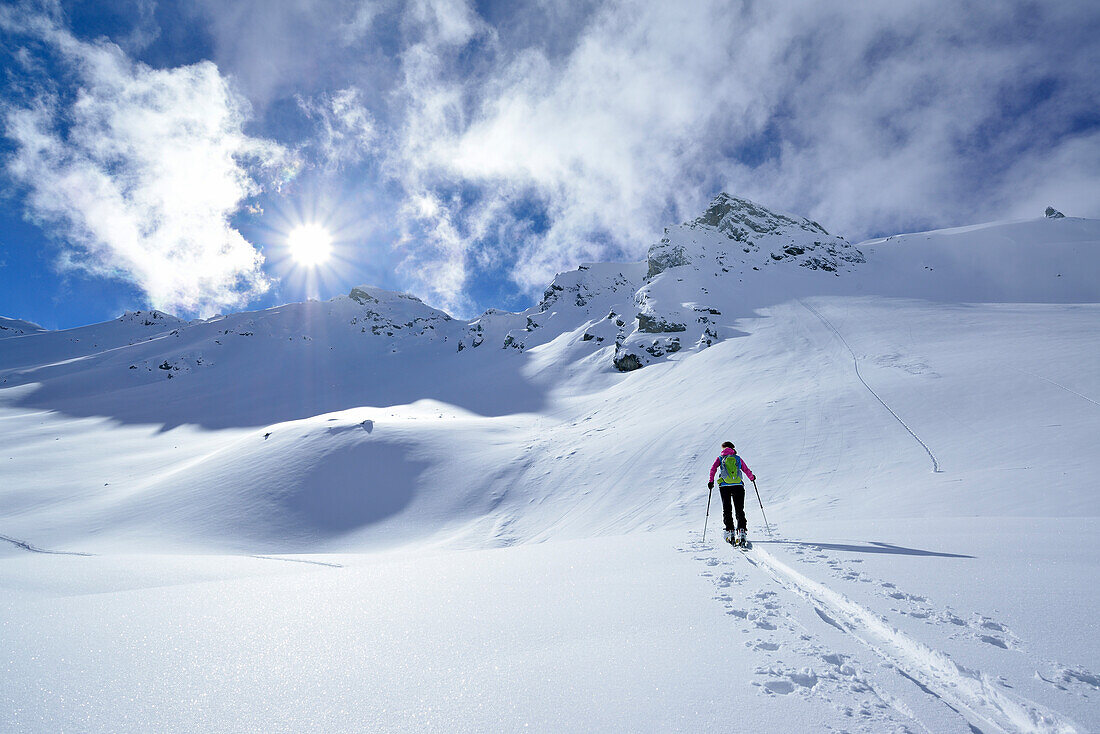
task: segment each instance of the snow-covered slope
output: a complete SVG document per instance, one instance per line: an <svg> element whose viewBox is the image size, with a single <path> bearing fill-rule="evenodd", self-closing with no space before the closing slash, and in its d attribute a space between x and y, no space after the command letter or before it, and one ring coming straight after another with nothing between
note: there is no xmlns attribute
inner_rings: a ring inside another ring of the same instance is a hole
<svg viewBox="0 0 1100 734"><path fill-rule="evenodd" d="M887 238L852 246L809 220L773 213L751 202L721 194L698 220L669 228L643 264L588 264L558 276L537 305L520 314L492 311L467 324L406 295L363 286L342 297L187 323L156 312L132 313L107 324L7 338L0 350L0 395L9 413L7 445L17 447L2 470L9 497L34 497L8 528L55 544L131 535L203 547L302 549L421 537L483 545L651 527L686 518L704 458L720 434L750 438L753 453L784 468L770 495L800 509L828 502L838 467L817 457L843 456L862 507L920 515L945 479L933 473L918 500L874 487L903 466L971 471L986 445L972 446L975 429L1045 447L1049 438L1013 429L1022 411L1042 411L1052 388L1084 411L1076 430L1059 439L1072 463L1088 455L1091 380L1095 378L1095 303L1099 303L1100 222L1067 218L996 224ZM1082 512L1092 506L1073 481L1055 480L1043 495L1044 512ZM969 485L967 511L979 512L998 490L983 480ZM31 438L40 430L66 443L66 465L43 471L59 446ZM1015 514L1040 512L1030 494L1000 498ZM119 448L106 457L101 450L105 425ZM990 440L990 462L1009 446ZM424 485L445 484L421 499Z"/></svg>
<svg viewBox="0 0 1100 734"><path fill-rule="evenodd" d="M127 313L113 321L60 331L47 331L40 328L18 327L19 334L8 334L9 338L0 351L0 370L7 370L27 366L38 366L76 359L83 359L143 341L185 324L184 320L156 311L137 311ZM30 322L14 322L25 325Z"/></svg>
<svg viewBox="0 0 1100 734"><path fill-rule="evenodd" d="M30 333L38 333L46 330L39 325L28 321L3 317L0 317L0 339L15 336L19 336Z"/></svg>
<svg viewBox="0 0 1100 734"><path fill-rule="evenodd" d="M1047 303L1094 303L1098 301L1097 269L1097 220L1061 217L987 224L921 233L898 235L861 243L857 246L868 255L868 266L860 270L860 285L863 292L894 297L908 297L950 302Z"/></svg>
<svg viewBox="0 0 1100 734"><path fill-rule="evenodd" d="M589 264L556 277L538 304L519 314L491 311L466 324L403 294L363 287L345 297L187 323L150 313L62 332L29 332L0 341L0 527L10 552L0 583L19 597L3 621L33 631L33 611L59 597L101 591L108 619L136 599L192 630L229 599L228 630L279 609L273 648L171 632L151 615L137 622L205 655L197 670L233 671L242 654L266 674L239 685L227 673L189 678L189 691L218 701L199 718L167 688L154 687L165 728L186 728L281 682L277 650L292 649L330 673L307 678L306 687L330 686L351 708L287 694L276 708L235 719L241 728L361 728L368 710L380 729L489 728L668 730L721 729L735 710L750 730L1085 731L1100 727L1092 702L1100 689L1100 638L1095 628L1100 506L1093 477L1100 412L1100 222L1066 217L992 224L849 244L809 221L722 194L699 219L669 228L642 263ZM754 473L779 542L769 543L750 495L750 528L760 551L752 562L710 545L722 523L716 494L703 544L707 472L721 440L733 440ZM172 647L136 645L113 664L78 655L89 674L117 686L172 666ZM20 637L18 660L4 680L26 723L57 708L26 704L24 683L55 675L30 657L31 637ZM112 640L121 630L77 600L59 606L62 626ZM148 551L296 555L305 564L173 556L138 562L117 554ZM345 639L389 684L361 685L322 640ZM725 710L706 686L722 665L737 671ZM535 680L559 704L583 687L592 704L563 710L526 690ZM415 698L420 676L445 685L442 709ZM595 692L610 657L623 662L623 687ZM655 618L619 626L611 620L644 599ZM92 702L94 730L125 728L123 719ZM299 640L287 629L322 617L324 636ZM615 696L645 689L652 704L623 707ZM373 599L395 599L402 612L359 603L366 588ZM80 699L80 686L53 678L48 687ZM32 557L27 548L102 555ZM51 626L58 652L79 643ZM188 584L179 594L159 591L176 574ZM334 620L312 598L344 611Z"/></svg>

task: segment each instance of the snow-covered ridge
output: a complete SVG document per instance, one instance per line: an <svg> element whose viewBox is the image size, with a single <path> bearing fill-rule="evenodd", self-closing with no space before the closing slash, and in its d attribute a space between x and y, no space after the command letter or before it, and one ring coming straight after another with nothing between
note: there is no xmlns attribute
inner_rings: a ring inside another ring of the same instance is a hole
<svg viewBox="0 0 1100 734"><path fill-rule="evenodd" d="M164 329L201 335L265 335L306 341L339 331L383 339L385 351L400 352L424 342L452 352L491 349L521 352L566 338L576 357L592 355L608 367L627 372L681 354L697 352L737 333L731 322L761 306L803 295L859 293L967 301L1095 302L1097 287L1079 258L1095 258L1099 223L1049 214L1043 219L985 224L869 240L855 246L810 219L773 211L751 200L720 193L697 219L668 227L641 263L590 263L557 275L536 305L519 313L491 309L472 321L462 322L411 295L363 285L322 305L296 304L189 323L157 311L127 313L114 322L58 332L67 345L53 345L58 360L82 353L89 341L100 350L136 343ZM209 354L193 349L142 362L147 371L168 366L212 364ZM0 322L0 336L42 334L39 327L10 319ZM27 364L16 348L0 359L0 368ZM134 333L117 327L133 324L153 331Z"/></svg>
<svg viewBox="0 0 1100 734"><path fill-rule="evenodd" d="M727 273L739 263L759 268L777 262L793 260L803 267L835 272L846 263L863 263L862 254L842 237L833 237L818 223L808 219L774 212L752 201L722 193L715 198L703 215L690 222L666 230L664 238L649 250L649 279L672 266L684 265L712 258L720 270ZM709 236L714 234L724 235L725 239Z"/></svg>
<svg viewBox="0 0 1100 734"><path fill-rule="evenodd" d="M449 343L456 352L485 345L522 351L575 331L591 349L616 344L609 358L620 369L632 369L685 349L702 349L722 339L720 302L748 301L754 285L767 281L774 287L777 274L792 266L839 277L866 262L861 248L884 252L877 262L898 260L897 245L907 244L906 255L928 252L929 244L949 240L951 248L989 247L989 241L1033 249L1036 256L1052 244L1093 242L1096 228L1089 220L1052 218L980 225L870 240L855 248L842 237L830 235L818 222L770 210L754 202L722 193L694 220L667 228L662 239L651 247L644 263L591 263L557 275L536 305L518 314L492 309L465 325L411 295L363 285L329 302L327 312L363 333L406 341L405 337L427 337ZM128 312L112 323L176 329L220 326L222 334L252 335L258 323L277 321L309 307L299 304L189 323L161 312ZM900 296L913 289L913 280L932 272L933 266L892 265ZM105 324L63 331L71 344L90 339L96 347L101 340L117 347L118 340L95 335ZM41 326L5 318L0 334L8 336L42 332ZM965 279L974 275L973 267L954 274ZM821 291L837 291L837 287L817 281ZM984 261L997 260L996 253L982 252ZM942 271L936 280L953 275Z"/></svg>
<svg viewBox="0 0 1100 734"><path fill-rule="evenodd" d="M470 324L457 349L487 345L522 351L567 335L590 353L600 351L605 364L626 372L662 360L677 352L704 349L725 337L726 331L715 326L723 312L719 305L739 298L740 282L769 271L785 272L793 267L838 276L865 261L861 252L841 237L830 236L820 224L804 218L777 213L751 201L721 193L697 219L667 228L661 240L653 245L642 263L590 263L557 275L534 307L516 314L490 310Z"/></svg>
<svg viewBox="0 0 1100 734"><path fill-rule="evenodd" d="M1100 221L1073 217L1045 217L1027 220L995 222L923 232L894 235L858 243L868 260L857 281L859 293L966 303L1100 303L1100 283L1095 276L1100 263Z"/></svg>
<svg viewBox="0 0 1100 734"><path fill-rule="evenodd" d="M36 333L45 331L47 330L35 323L24 320L0 317L0 339L32 333Z"/></svg>
<svg viewBox="0 0 1100 734"><path fill-rule="evenodd" d="M750 237L749 231L759 234L773 234L785 229L793 228L802 229L813 234L829 235L825 229L817 222L801 217L775 212L745 198L732 196L724 192L715 197L703 215L694 220L691 224L712 227L734 239L744 241Z"/></svg>
<svg viewBox="0 0 1100 734"><path fill-rule="evenodd" d="M538 303L519 314L492 309L470 322L458 320L411 295L363 285L327 302L312 301L188 322L156 311L134 311L110 322L60 331L38 331L6 339L0 351L0 386L37 385L35 403L89 415L110 414L129 421L161 421L161 384L170 381L177 405L170 422L210 425L263 425L366 404L399 404L429 397L486 416L537 407L545 398L526 371L584 370L608 376L662 362L681 361L745 333L740 323L773 306L816 296L880 296L952 303L1100 303L1100 284L1093 276L1100 264L1100 221L1054 217L894 236L854 246L810 220L773 212L756 203L722 194L696 219L668 228L643 261L634 263L589 263L556 276ZM264 404L249 397L269 391L294 400ZM107 386L142 397L123 405ZM510 389L483 390L492 379Z"/></svg>
<svg viewBox="0 0 1100 734"><path fill-rule="evenodd" d="M119 323L129 323L138 324L142 326L180 326L186 324L186 321L177 317L158 310L153 310L145 311L139 310L126 312L116 320Z"/></svg>
<svg viewBox="0 0 1100 734"><path fill-rule="evenodd" d="M58 360L81 353L90 341L99 350L142 341L164 329L200 335L210 348L216 331L221 337L263 335L310 341L322 330L328 335L344 332L379 338L378 348L397 353L425 342L455 353L489 349L520 352L566 339L575 357L592 356L608 367L624 372L706 348L737 333L731 323L759 307L794 297L818 294L859 293L967 301L1095 301L1097 286L1076 261L1095 256L1098 222L1050 215L1042 219L996 223L881 238L854 245L810 219L773 211L749 200L721 192L698 218L667 228L641 263L589 263L556 276L535 306L517 313L491 309L472 321L462 322L411 295L363 285L322 305L296 304L188 323L157 311L128 313L111 323L56 332L67 345L53 345ZM212 365L210 355L195 347L176 354L159 355L138 365L151 372L154 368ZM32 325L8 319L0 323L0 336L42 334ZM0 359L0 368L26 364L16 348ZM126 323L152 330L134 333L116 328Z"/></svg>
<svg viewBox="0 0 1100 734"><path fill-rule="evenodd" d="M469 325L469 337L462 346L479 346L486 344L520 351L564 338L577 342L585 342L584 348L588 351L603 346L608 337L613 342L615 332L605 333L605 328L597 335L590 327L600 325L628 303L644 279L644 263L587 263L574 270L558 274L544 292L543 296L536 305L522 312L512 313L491 309Z"/></svg>

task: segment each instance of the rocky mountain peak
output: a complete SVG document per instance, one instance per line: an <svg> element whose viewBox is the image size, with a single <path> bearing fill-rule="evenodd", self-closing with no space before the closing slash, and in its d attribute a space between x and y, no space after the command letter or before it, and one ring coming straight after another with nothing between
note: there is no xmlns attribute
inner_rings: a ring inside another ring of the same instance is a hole
<svg viewBox="0 0 1100 734"><path fill-rule="evenodd" d="M348 295L333 300L348 299L363 307L362 313L351 320L353 325L361 325L361 331L392 337L397 333L416 334L436 334L436 327L444 324L457 323L449 314L430 306L414 295L365 285L352 288Z"/></svg>
<svg viewBox="0 0 1100 734"><path fill-rule="evenodd" d="M862 262L862 256L841 237L828 234L820 224L809 219L775 212L750 200L723 192L716 196L701 216L684 224L666 228L664 237L650 248L647 257L647 281L669 269L694 264L714 263L723 272L729 272L735 260L758 270L775 262L794 261L804 267L835 272L845 264Z"/></svg>
<svg viewBox="0 0 1100 734"><path fill-rule="evenodd" d="M376 287L363 285L355 287L349 292L349 298L363 305L372 304L401 302L405 301L423 305L422 300L416 296L402 292L391 291Z"/></svg>
<svg viewBox="0 0 1100 734"><path fill-rule="evenodd" d="M444 321L454 320L449 314L425 304L419 297L408 293L387 290L378 287L362 285L352 288L347 297L367 309L371 313L383 314L389 317L402 318L406 316L410 318Z"/></svg>
<svg viewBox="0 0 1100 734"><path fill-rule="evenodd" d="M122 323L135 323L144 326L172 326L170 327L182 326L188 322L170 314L157 310L145 310L127 311L115 321Z"/></svg>
<svg viewBox="0 0 1100 734"><path fill-rule="evenodd" d="M735 240L746 241L756 235L776 234L785 229L796 229L827 236L828 232L818 223L802 217L795 217L775 212L750 200L722 192L714 198L703 215L688 223L691 226L701 226L714 228Z"/></svg>
<svg viewBox="0 0 1100 734"><path fill-rule="evenodd" d="M636 369L684 349L702 349L722 339L723 331L713 317L722 315L718 294L743 292L745 280L766 276L788 278L798 271L816 271L836 278L864 261L862 253L842 237L831 235L817 222L801 217L778 213L754 202L724 192L715 197L700 218L667 228L662 239L648 249L645 284L635 293L633 331L624 326L616 340L615 367L623 372Z"/></svg>

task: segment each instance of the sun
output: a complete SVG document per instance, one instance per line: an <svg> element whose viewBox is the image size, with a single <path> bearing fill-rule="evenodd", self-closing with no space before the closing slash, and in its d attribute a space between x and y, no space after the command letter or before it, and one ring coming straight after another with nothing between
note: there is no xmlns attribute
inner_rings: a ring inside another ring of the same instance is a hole
<svg viewBox="0 0 1100 734"><path fill-rule="evenodd" d="M316 267L326 262L332 256L332 237L324 227L316 224L306 224L294 228L287 237L287 242L291 257L300 265L310 267Z"/></svg>

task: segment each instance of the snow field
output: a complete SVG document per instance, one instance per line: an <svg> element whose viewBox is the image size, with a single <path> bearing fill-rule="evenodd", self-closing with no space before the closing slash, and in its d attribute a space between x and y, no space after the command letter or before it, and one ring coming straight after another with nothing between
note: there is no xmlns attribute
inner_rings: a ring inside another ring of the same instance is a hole
<svg viewBox="0 0 1100 734"><path fill-rule="evenodd" d="M164 731L292 731L313 725L337 732L366 728L405 731L448 725L464 732L491 729L650 731L724 730L731 721L754 730L941 731L1088 731L1096 680L1080 667L1050 668L1033 653L1021 656L985 643L956 647L949 656L931 647L946 630L978 630L1023 644L1004 617L968 616L961 599L949 608L967 620L922 620L916 630L900 628L901 607L942 605L944 570L982 562L979 548L962 543L937 552L899 544L880 554L869 540L838 542L818 530L819 541L774 542L760 535L747 555L694 533L657 532L454 553L355 555L334 554L300 557L327 565L235 556L109 556L66 558L21 553L4 561L4 586L15 590L0 609L5 627L16 631L7 661L3 706L15 731L135 729L152 717ZM866 579L835 583L834 565L858 570ZM905 573L881 576L884 559L907 561ZM798 572L787 562L801 551L819 558ZM904 590L924 585L937 590L927 598ZM858 601L849 589L863 587L867 597ZM1097 539L1095 525L1081 537Z"/></svg>

